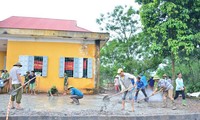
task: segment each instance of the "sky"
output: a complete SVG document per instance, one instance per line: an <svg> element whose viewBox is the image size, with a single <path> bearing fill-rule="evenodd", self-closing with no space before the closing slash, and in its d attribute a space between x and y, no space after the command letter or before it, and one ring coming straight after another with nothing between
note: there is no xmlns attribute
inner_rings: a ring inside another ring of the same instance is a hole
<svg viewBox="0 0 200 120"><path fill-rule="evenodd" d="M99 28L100 26L96 23L96 19L99 18L100 14L105 14L108 12L112 12L115 6L120 5L125 6L123 5L134 6L132 7L138 10L139 9L139 5L132 0L1 0L0 15L0 21L12 16L34 17L43 18L64 19L69 20L76 20L78 26L89 30L95 32L100 32Z"/></svg>

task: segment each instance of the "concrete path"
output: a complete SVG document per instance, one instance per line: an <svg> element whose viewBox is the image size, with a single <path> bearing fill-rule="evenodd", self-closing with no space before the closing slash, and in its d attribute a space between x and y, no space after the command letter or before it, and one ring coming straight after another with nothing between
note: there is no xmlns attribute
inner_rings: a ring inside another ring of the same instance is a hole
<svg viewBox="0 0 200 120"><path fill-rule="evenodd" d="M83 99L80 100L80 105L75 105L70 103L69 95L65 96L53 97L48 97L46 94L32 95L23 94L22 105L23 109L25 110L20 110L12 109L10 112L10 116L25 116L23 117L30 116L57 116L61 117L70 116L122 116L126 117L131 116L138 116L136 117L143 116L164 116L168 115L166 116L174 115L172 116L184 115L188 115L188 114L194 117L196 115L200 115L200 101L198 100L194 100L188 99L188 106L181 106L181 98L180 98L175 102L179 103L177 105L177 110L171 110L170 104L168 108L162 108L162 103L163 102L159 101L163 99L157 99L162 95L158 95L151 98L149 103L144 102L144 101L140 103L135 103L135 112L130 112L131 108L131 106L129 102L127 102L126 107L124 111L121 111L121 96L118 96L111 98L110 102L103 102L102 97L103 99L103 95L85 95ZM9 99L9 95L5 94L0 94L0 120L1 120L1 118L6 116L7 105ZM143 96L140 92L140 97L139 99L143 97Z"/></svg>

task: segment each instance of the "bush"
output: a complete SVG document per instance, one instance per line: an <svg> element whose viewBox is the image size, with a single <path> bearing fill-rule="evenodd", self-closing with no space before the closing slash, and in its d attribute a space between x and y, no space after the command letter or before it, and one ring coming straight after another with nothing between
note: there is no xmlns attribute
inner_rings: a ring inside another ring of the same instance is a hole
<svg viewBox="0 0 200 120"><path fill-rule="evenodd" d="M186 91L187 92L189 93L198 92L200 91L200 82L199 82L194 85L189 84L186 88L187 88Z"/></svg>

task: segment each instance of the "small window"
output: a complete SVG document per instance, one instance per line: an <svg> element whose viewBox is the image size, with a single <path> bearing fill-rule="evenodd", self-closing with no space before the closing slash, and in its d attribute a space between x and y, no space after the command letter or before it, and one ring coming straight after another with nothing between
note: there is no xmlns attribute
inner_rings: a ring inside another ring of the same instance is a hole
<svg viewBox="0 0 200 120"><path fill-rule="evenodd" d="M41 56L34 56L34 70L37 76L38 75L42 75L43 61L43 57Z"/></svg>
<svg viewBox="0 0 200 120"><path fill-rule="evenodd" d="M68 77L73 77L74 63L74 59L72 58L65 58L65 63L64 72L67 73Z"/></svg>
<svg viewBox="0 0 200 120"><path fill-rule="evenodd" d="M86 58L84 58L83 61L83 78L87 78L87 63L88 59Z"/></svg>
<svg viewBox="0 0 200 120"><path fill-rule="evenodd" d="M92 58L75 58L61 57L60 59L59 76L60 77L64 77L64 73L67 73L69 77L80 78L92 78L92 68L93 70L92 63Z"/></svg>

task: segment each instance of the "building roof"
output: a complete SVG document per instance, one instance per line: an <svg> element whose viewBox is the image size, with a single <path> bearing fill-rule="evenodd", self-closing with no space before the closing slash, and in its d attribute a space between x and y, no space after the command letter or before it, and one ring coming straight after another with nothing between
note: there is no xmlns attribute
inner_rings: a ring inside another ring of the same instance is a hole
<svg viewBox="0 0 200 120"><path fill-rule="evenodd" d="M77 22L74 20L62 20L56 19L42 18L24 17L13 16L1 21L0 22L0 28L9 28L26 29L32 29L49 30L54 30L71 31L88 32L92 32L88 30L77 26Z"/></svg>

